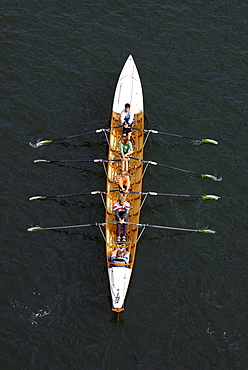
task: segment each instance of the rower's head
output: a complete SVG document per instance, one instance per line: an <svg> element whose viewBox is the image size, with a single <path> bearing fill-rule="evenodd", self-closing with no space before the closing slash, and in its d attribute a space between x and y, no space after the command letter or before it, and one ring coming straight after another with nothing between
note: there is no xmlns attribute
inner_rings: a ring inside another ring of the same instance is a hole
<svg viewBox="0 0 248 370"><path fill-rule="evenodd" d="M128 112L130 111L130 105L131 104L127 103L125 105L125 111Z"/></svg>
<svg viewBox="0 0 248 370"><path fill-rule="evenodd" d="M122 258L122 252L119 248L116 253L116 257L118 258Z"/></svg>
<svg viewBox="0 0 248 370"><path fill-rule="evenodd" d="M119 203L123 205L125 201L125 196L124 196L121 194L120 193L119 199Z"/></svg>
<svg viewBox="0 0 248 370"><path fill-rule="evenodd" d="M121 141L124 145L125 144L128 142L128 137L124 134L122 137Z"/></svg>

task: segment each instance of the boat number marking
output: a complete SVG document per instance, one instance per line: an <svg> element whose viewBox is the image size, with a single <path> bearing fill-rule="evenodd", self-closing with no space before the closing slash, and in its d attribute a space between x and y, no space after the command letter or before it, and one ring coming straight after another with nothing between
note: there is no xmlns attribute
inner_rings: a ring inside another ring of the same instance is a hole
<svg viewBox="0 0 248 370"><path fill-rule="evenodd" d="M117 294L115 298L115 304L117 304L119 302L120 298L119 288L117 291Z"/></svg>

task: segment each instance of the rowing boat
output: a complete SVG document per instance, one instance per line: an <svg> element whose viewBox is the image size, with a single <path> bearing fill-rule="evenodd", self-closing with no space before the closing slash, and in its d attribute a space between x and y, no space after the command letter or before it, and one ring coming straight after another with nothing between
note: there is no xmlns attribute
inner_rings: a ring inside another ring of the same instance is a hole
<svg viewBox="0 0 248 370"><path fill-rule="evenodd" d="M120 246L116 239L116 227L114 221L113 206L118 196L118 177L121 172L121 162L113 160L119 157L119 143L122 133L122 128L120 127L120 115L126 103L130 103L135 119L135 127L142 130L134 130L132 136L132 140L134 155L138 159L143 160L144 126L144 109L142 87L138 71L132 56L130 55L127 59L121 72L118 80L114 96L111 120L111 127L109 140L108 165L107 173L106 194L106 255L110 288L112 299L112 310L118 312L124 311L124 302L134 264L138 234L138 225L140 217L140 212L142 185L142 180L143 164L141 160L137 166L135 160L130 160L129 165L129 173L131 181L131 187L132 193L129 194L127 199L130 204L129 222L137 225L130 225L127 234L127 240L125 244L126 249L130 254L129 264L125 268L121 268L110 263L110 259L112 251Z"/></svg>

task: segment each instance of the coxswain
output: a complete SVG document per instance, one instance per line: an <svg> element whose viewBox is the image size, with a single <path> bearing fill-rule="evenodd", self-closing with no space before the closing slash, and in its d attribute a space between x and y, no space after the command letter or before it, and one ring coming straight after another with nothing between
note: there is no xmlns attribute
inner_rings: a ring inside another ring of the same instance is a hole
<svg viewBox="0 0 248 370"><path fill-rule="evenodd" d="M129 263L130 252L126 251L126 249L125 248L121 249L118 248L113 251L111 255L111 262L113 262L117 267L121 265L124 265Z"/></svg>
<svg viewBox="0 0 248 370"><path fill-rule="evenodd" d="M130 104L126 102L125 107L125 108L121 113L120 119L123 126L123 135L128 137L128 140L130 140L132 133L132 129L134 122L134 115L131 110L130 108Z"/></svg>

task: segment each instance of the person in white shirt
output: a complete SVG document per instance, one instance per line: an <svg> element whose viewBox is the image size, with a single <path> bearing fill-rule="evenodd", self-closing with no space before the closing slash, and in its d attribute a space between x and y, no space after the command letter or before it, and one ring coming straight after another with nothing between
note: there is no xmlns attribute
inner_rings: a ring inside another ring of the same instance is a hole
<svg viewBox="0 0 248 370"><path fill-rule="evenodd" d="M123 136L127 136L128 138L128 140L130 140L132 133L132 129L134 121L134 115L131 110L130 108L130 104L126 102L125 107L125 108L121 113L120 119L123 126Z"/></svg>

